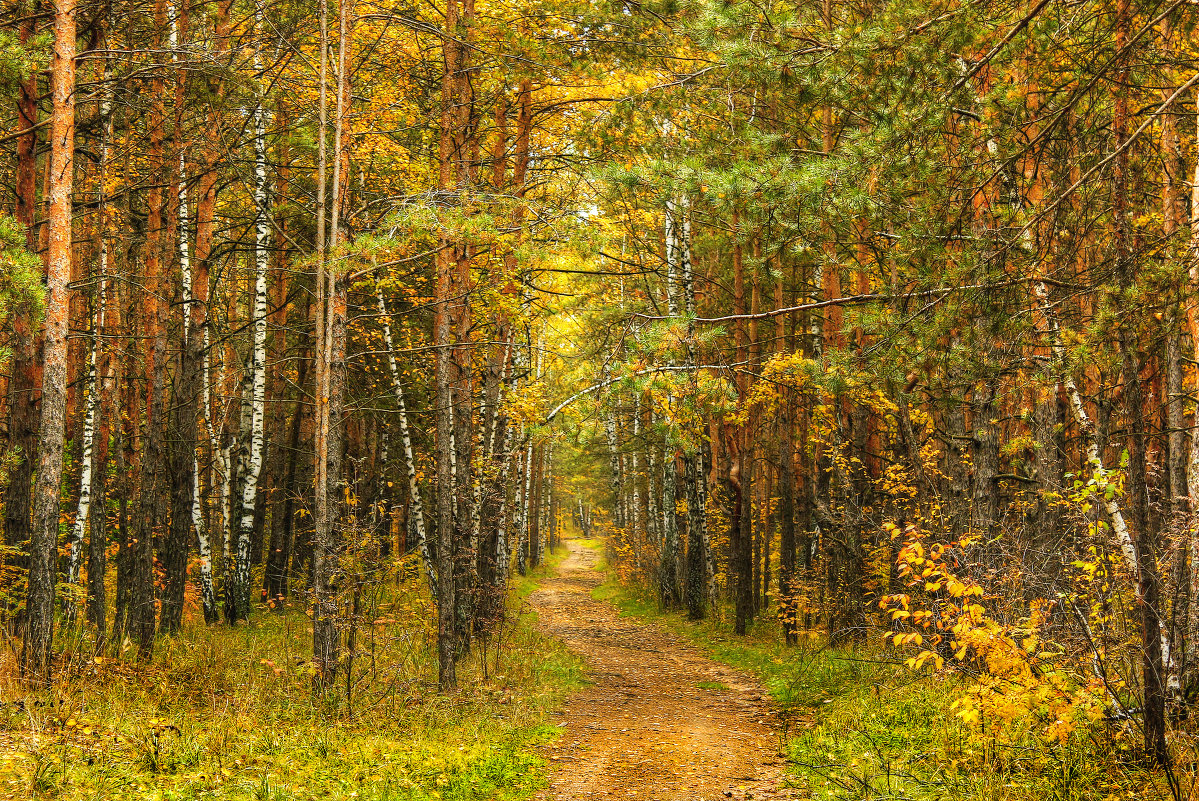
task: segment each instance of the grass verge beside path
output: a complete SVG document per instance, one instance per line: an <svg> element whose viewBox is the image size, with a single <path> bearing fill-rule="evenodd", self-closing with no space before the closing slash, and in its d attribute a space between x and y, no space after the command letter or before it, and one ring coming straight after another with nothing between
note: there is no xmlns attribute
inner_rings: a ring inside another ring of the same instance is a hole
<svg viewBox="0 0 1199 801"><path fill-rule="evenodd" d="M916 673L897 663L903 659L881 647L829 648L823 632L813 632L802 645L788 649L770 615L764 615L745 638L733 635L730 624L715 618L693 623L680 613L662 611L651 593L621 584L611 573L592 597L612 602L624 615L653 621L683 636L712 658L755 675L777 703L781 714L780 752L789 759L793 782L808 798L844 801L863 799L909 799L916 801L1085 801L1112 798L1169 798L1159 778L1135 768L1109 745L1093 740L1084 745L1045 743L1034 734L1014 745L1004 745L976 726L973 730L956 717L950 705L966 691L963 684L950 673ZM717 683L700 682L700 689L721 690Z"/></svg>
<svg viewBox="0 0 1199 801"><path fill-rule="evenodd" d="M180 638L161 639L153 664L137 665L130 652L125 659L75 659L50 692L31 692L17 684L11 662L0 666L0 799L106 800L126 799L262 801L319 800L422 801L426 799L520 801L545 786L544 765L534 748L559 736L548 715L583 681L580 662L556 641L536 632L526 617L507 623L497 664L495 643L485 650L478 646L459 665L460 691L445 696L436 693L435 615L422 583L414 580L387 588L357 632L350 707L345 704L345 663L337 700L313 697L311 690L311 623L298 606L277 614L258 608L250 623L236 628L190 624ZM545 568L516 582L512 609L535 587Z"/></svg>

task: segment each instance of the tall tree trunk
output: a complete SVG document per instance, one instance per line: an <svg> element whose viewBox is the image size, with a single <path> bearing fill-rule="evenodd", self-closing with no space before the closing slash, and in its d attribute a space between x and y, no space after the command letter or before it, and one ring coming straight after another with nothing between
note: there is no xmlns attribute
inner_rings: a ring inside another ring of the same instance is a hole
<svg viewBox="0 0 1199 801"><path fill-rule="evenodd" d="M455 525L454 512L457 490L454 466L454 412L456 375L452 375L451 328L454 319L451 290L455 269L455 243L443 235L435 255L435 318L434 322L436 435L437 459L437 574L439 579L438 612L438 682L443 691L456 687L456 665L457 651L455 617L457 606L455 590ZM438 189L448 193L456 189L454 164L456 159L457 86L460 64L457 38L460 32L458 0L446 0L442 45L443 67L441 81L438 164Z"/></svg>
<svg viewBox="0 0 1199 801"><path fill-rule="evenodd" d="M97 216L97 286L93 324L93 332L86 383L86 407L81 452L80 489L75 522L72 528L67 575L67 582L72 585L78 581L84 537L88 530L89 553L88 557L89 591L87 597L91 599L97 583L92 580L92 570L101 570L99 585L101 597L98 632L102 638L104 629L102 608L104 551L104 526L100 527L99 542L93 543L96 538L91 511L95 498L94 485L103 483L103 461L100 457L101 448L96 447L97 434L104 428L100 419L102 382L100 376L100 353L105 320L108 286L108 241L106 227L107 203L106 182L110 143L113 129L112 112L113 85L108 80L108 68L105 62L101 78L103 84L97 110L101 125L96 196ZM67 607L67 621L73 624L77 610L74 602ZM97 500L103 505L103 491Z"/></svg>
<svg viewBox="0 0 1199 801"><path fill-rule="evenodd" d="M519 462L517 512L517 520L518 538L516 554L519 575L525 575L529 566L530 536L534 526L532 519L535 509L533 498L534 455L535 447L527 439L527 435L521 435L526 442L522 455L518 455Z"/></svg>
<svg viewBox="0 0 1199 801"><path fill-rule="evenodd" d="M1150 515L1146 483L1146 423L1139 357L1134 338L1130 315L1124 315L1118 325L1117 336L1122 359L1122 374L1126 412L1131 430L1127 444L1129 456L1127 493L1130 523L1137 536L1136 551L1139 573L1142 620L1144 712L1144 745L1147 753L1157 766L1167 766L1169 759L1165 737L1165 701L1158 570L1157 535ZM1116 52L1122 54L1114 91L1113 144L1116 155L1113 170L1113 213L1115 220L1114 243L1117 274L1121 283L1121 301L1130 299L1135 283L1135 270L1128 213L1129 176L1128 115L1129 58L1125 53L1131 22L1131 0L1118 0L1115 42Z"/></svg>
<svg viewBox="0 0 1199 801"><path fill-rule="evenodd" d="M284 362L287 350L290 256L286 244L288 240L286 219L272 214L277 234L273 257L272 308L268 322L272 331L268 353L268 363L276 368L270 372L269 399L273 412L271 416L272 433L268 440L270 527L266 563L263 573L264 600L276 611L282 610L282 599L287 593L287 572L291 551L289 516L293 505L291 482L295 474L295 460L283 443L288 441L292 422L282 411L285 399L287 382L283 371L277 368ZM290 163L291 151L289 142L285 139L276 144L275 190L271 203L273 209L284 208L288 201L288 188L292 179ZM286 103L277 100L276 109L279 130L289 130L291 122Z"/></svg>
<svg viewBox="0 0 1199 801"><path fill-rule="evenodd" d="M100 402L97 444L93 455L93 498L89 508L87 620L95 630L94 646L97 653L103 649L106 641L106 586L108 538L107 479L111 438L118 405L115 360L109 346L105 343L101 352L98 398ZM96 333L104 342L114 339L120 327L116 320L121 314L112 299L113 287L107 282L102 282L99 288L100 317L106 325ZM111 315L106 312L110 305L114 308ZM102 238L107 235L102 227L100 234Z"/></svg>
<svg viewBox="0 0 1199 801"><path fill-rule="evenodd" d="M1187 332L1190 336L1193 360L1199 361L1199 292L1199 156L1197 156L1191 185L1190 224L1190 238L1187 252L1188 270L1188 300L1184 308ZM1188 611L1186 664L1190 674L1188 690L1199 683L1199 526L1192 522L1188 531L1190 592L1191 603ZM1199 503L1199 435L1192 430L1186 471L1187 493L1192 509ZM1199 140L1199 111L1195 114L1196 128L1196 139ZM1196 386L1192 391L1199 390Z"/></svg>
<svg viewBox="0 0 1199 801"><path fill-rule="evenodd" d="M249 431L242 431L244 473L241 477L241 494L232 602L226 604L226 616L230 624L249 617L251 555L258 501L258 486L263 464L265 425L266 376L267 278L270 262L269 188L267 169L265 98L259 96L252 115L255 160L253 200L255 206L254 299L251 317L252 343L248 361L249 383ZM339 92L339 120L335 137L335 151L340 143L342 105ZM256 49L254 57L255 72L261 77L263 69L260 52ZM262 28L262 7L256 3L256 25ZM334 237L336 233L337 196L334 192ZM339 53L345 50L344 38L339 45ZM344 70L344 55L341 59Z"/></svg>
<svg viewBox="0 0 1199 801"><path fill-rule="evenodd" d="M631 494L630 521L630 536L634 548L641 549L645 541L645 531L640 488L642 478L639 461L639 454L641 446L641 422L642 408L640 391L633 396L634 404L632 418L631 445L629 452L630 466L629 485Z"/></svg>
<svg viewBox="0 0 1199 801"><path fill-rule="evenodd" d="M326 156L328 64L328 15L327 0L319 0L320 30L318 169L316 204L317 290L315 353L315 466L313 551L312 558L313 629L314 663L316 667L315 684L320 689L332 688L337 672L339 643L336 627L336 609L332 583L334 553L332 540L333 526L331 503L328 496L330 465L330 394L331 330L328 322L333 301L329 288L331 283L327 266L326 211L327 160Z"/></svg>
<svg viewBox="0 0 1199 801"><path fill-rule="evenodd" d="M153 182L147 194L148 219L145 246L144 338L147 343L144 368L146 397L137 503L129 549L130 596L126 632L137 644L139 657L146 660L152 655L157 619L155 598L153 543L162 521L159 487L164 471L164 415L166 376L166 353L165 308L160 298L164 297L163 256L163 237L166 227L166 205L162 188ZM160 68L151 80L151 99L148 125L149 143L148 159L152 175L162 176L167 170L164 154L165 133L164 78ZM168 28L165 0L155 0L155 22L160 33Z"/></svg>
<svg viewBox="0 0 1199 801"><path fill-rule="evenodd" d="M540 564L542 531L543 469L545 445L531 447L529 452L530 456L528 482L529 482L527 542L528 562L530 568L535 568Z"/></svg>
<svg viewBox="0 0 1199 801"><path fill-rule="evenodd" d="M74 162L75 0L56 0L54 11L54 42L52 68L51 176L49 199L49 246L47 256L47 298L44 331L42 406L38 440L38 468L35 486L27 606L27 624L20 660L21 674L32 680L49 681L53 628L57 541L65 433L67 333L72 252L72 197Z"/></svg>
<svg viewBox="0 0 1199 801"><path fill-rule="evenodd" d="M730 481L733 491L734 520L730 524L730 579L733 584L735 615L734 629L737 634L745 635L752 612L752 474L752 460L748 452L752 449L752 433L741 426L733 434L738 440L730 468ZM739 214L733 213L734 236L739 237L733 246L732 257L734 276L734 314L738 316L734 326L734 337L736 345L736 363L748 366L750 359L750 340L745 321L746 309L745 273ZM747 370L743 368L738 373L736 381L740 402L745 404L749 389Z"/></svg>
<svg viewBox="0 0 1199 801"><path fill-rule="evenodd" d="M178 357L179 370L174 386L175 399L171 406L170 484L172 508L167 537L162 552L165 579L162 597L160 630L174 634L181 629L190 542L195 462L196 418L195 409L195 368L190 315L193 299L193 271L188 239L190 230L185 151L182 146L185 72L178 68L179 48L186 33L185 9L170 1L168 5L169 37L172 63L177 66L174 104L176 145L179 149L176 193L177 203L177 242L181 282L182 342Z"/></svg>
<svg viewBox="0 0 1199 801"><path fill-rule="evenodd" d="M139 470L138 454L141 442L137 425L138 407L137 382L131 357L130 337L135 325L135 316L131 310L127 314L122 312L128 304L130 289L117 282L113 287L116 298L114 308L116 317L125 319L114 320L114 330L123 331L114 360L119 370L121 396L114 417L120 421L116 446L115 470L118 513L117 518L116 581L111 641L115 643L123 643L128 623L132 559L129 529L130 505Z"/></svg>
<svg viewBox="0 0 1199 801"><path fill-rule="evenodd" d="M289 458L281 481L276 491L280 493L274 514L278 515L280 519L272 522L273 527L277 522L280 529L280 546L278 550L272 549L265 574L267 598L276 601L276 609L282 609L281 599L289 594L289 578L295 574L297 555L295 532L295 505L298 489L298 473L299 459ZM292 454L299 453L302 423L306 404L297 400L289 423L288 452ZM296 384L299 392L303 392L310 360L301 353Z"/></svg>
<svg viewBox="0 0 1199 801"><path fill-rule="evenodd" d="M1189 499L1186 472L1185 390L1183 376L1182 307L1172 302L1167 313L1165 394L1167 441L1166 479L1170 505L1171 526L1181 523L1192 507ZM1169 253L1174 250L1174 240L1182 225L1183 208L1180 187L1183 166L1175 112L1168 104L1176 89L1168 83L1160 90L1167 105L1161 117L1162 199L1163 234ZM1181 690L1183 673L1187 670L1187 622L1192 599L1188 593L1176 591L1176 601L1171 611L1170 652L1173 656L1167 665L1167 691L1176 696ZM1178 589L1186 588L1189 563L1189 542L1185 541L1175 551L1173 584ZM1163 58L1168 64L1173 46L1170 14L1160 22Z"/></svg>
<svg viewBox="0 0 1199 801"><path fill-rule="evenodd" d="M682 471L687 509L687 536L684 595L689 618L693 620L703 619L706 614L706 602L711 576L708 569L712 559L708 543L706 511L706 474L703 464L703 438L697 437L685 443L682 458ZM685 197L679 204L679 214L682 231L679 257L681 262L680 277L680 292L687 321L686 359L689 367L689 382L692 393L698 391L698 375L695 369L697 362L695 338L696 298L692 260L690 204Z"/></svg>
<svg viewBox="0 0 1199 801"><path fill-rule="evenodd" d="M778 506L777 513L780 532L780 560L778 574L779 602L779 616L787 645L796 645L798 641L798 612L796 594L796 530L794 466L795 456L794 432L792 423L793 405L792 390L783 388L777 421L778 461ZM786 355L787 339L784 318L780 315L776 321L775 341L777 354ZM775 286L775 307L781 309L784 305L783 272L779 270Z"/></svg>
<svg viewBox="0 0 1199 801"><path fill-rule="evenodd" d="M68 542L68 560L65 583L73 585L78 582L82 556L83 543L86 532L93 495L92 491L95 462L95 445L99 406L98 357L100 331L103 324L102 304L98 304L98 310L94 318L94 333L85 381L85 410L80 457L80 487L75 519ZM72 625L76 619L77 607L73 600L66 603L67 624Z"/></svg>
<svg viewBox="0 0 1199 801"><path fill-rule="evenodd" d="M605 431L609 454L610 480L614 508L613 517L614 527L620 536L627 536L627 523L622 502L624 492L619 445L617 434L616 417L614 412L610 408L605 417Z"/></svg>
<svg viewBox="0 0 1199 801"><path fill-rule="evenodd" d="M998 487L997 478L1000 466L999 457L999 432L995 421L998 416L997 395L997 379L989 375L975 387L972 397L972 422L973 434L971 441L973 452L971 460L974 468L971 505L973 517L972 524L974 530L982 534L990 534L997 521L998 513Z"/></svg>
<svg viewBox="0 0 1199 801"><path fill-rule="evenodd" d="M219 116L214 103L208 112L196 214L195 271L192 282L193 302L189 311L189 346L192 350L189 360L193 373L182 378L194 388L183 396L194 405L187 413L196 416L196 404L205 421L212 461L209 475L217 480L209 485L223 499L228 473L223 463L211 404L209 347L211 340L208 321L209 279L215 230L219 152ZM219 617L213 578L213 560L211 536L202 492L197 433L191 444L193 458L191 516L199 554L199 578L201 599L206 623L213 624ZM229 22L232 0L222 0L218 3L214 31L214 47L219 59L228 52ZM219 98L224 94L224 83L210 78L209 91Z"/></svg>

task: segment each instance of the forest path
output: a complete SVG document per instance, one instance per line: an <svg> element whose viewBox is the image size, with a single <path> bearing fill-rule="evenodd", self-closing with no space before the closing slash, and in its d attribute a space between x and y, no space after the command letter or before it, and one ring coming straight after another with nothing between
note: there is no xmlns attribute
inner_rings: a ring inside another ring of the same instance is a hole
<svg viewBox="0 0 1199 801"><path fill-rule="evenodd" d="M570 552L554 576L544 580L528 601L542 630L559 638L584 659L592 685L571 697L566 706L563 738L544 750L556 769L548 789L538 797L546 801L607 798L642 799L649 801L718 801L725 798L781 799L798 797L783 787L783 760L778 756L779 733L761 687L746 675L707 658L673 634L656 625L620 619L613 605L592 599L591 591L604 580L595 568L600 554L576 542L566 541Z"/></svg>

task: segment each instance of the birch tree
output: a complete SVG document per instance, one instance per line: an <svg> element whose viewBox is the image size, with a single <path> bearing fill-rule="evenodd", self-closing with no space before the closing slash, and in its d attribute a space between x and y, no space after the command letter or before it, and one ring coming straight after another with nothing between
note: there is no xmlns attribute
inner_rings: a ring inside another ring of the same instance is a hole
<svg viewBox="0 0 1199 801"><path fill-rule="evenodd" d="M438 598L438 584L435 564L429 549L423 501L417 477L415 454L412 442L403 385L395 355L390 323L390 317L381 288L377 288L378 307L384 335L384 343L390 376L399 414L398 418L414 527L417 539L417 545L427 577L432 597Z"/></svg>
<svg viewBox="0 0 1199 801"><path fill-rule="evenodd" d="M249 618L251 550L264 452L266 381L267 278L270 262L271 235L269 213L269 180L267 166L266 120L265 100L260 88L252 114L254 153L253 199L255 212L254 225L255 230L253 300L251 319L252 341L247 361L249 424L243 435L240 511L238 516L233 597L227 598L226 616L230 623ZM255 48L254 69L260 83L265 79L260 49ZM262 7L257 3L255 13L257 28L262 29ZM341 132L341 105L339 92L338 140ZM336 227L337 196L334 192L334 231ZM347 45L339 39L339 52L343 52ZM339 68L345 69L344 57Z"/></svg>

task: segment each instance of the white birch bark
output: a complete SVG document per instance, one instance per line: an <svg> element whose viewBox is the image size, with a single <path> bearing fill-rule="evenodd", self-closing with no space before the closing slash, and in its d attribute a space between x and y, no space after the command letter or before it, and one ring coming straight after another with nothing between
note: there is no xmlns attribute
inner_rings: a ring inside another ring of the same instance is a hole
<svg viewBox="0 0 1199 801"><path fill-rule="evenodd" d="M213 571L211 541L207 527L201 491L199 459L197 455L193 455L193 470L191 519L197 538L199 557L200 585L201 597L205 612L206 620L213 620L216 616L216 597L213 582Z"/></svg>
<svg viewBox="0 0 1199 801"><path fill-rule="evenodd" d="M484 464L491 466L499 462L497 487L502 491L496 524L495 567L494 586L502 591L507 582L507 567L506 516L509 510L507 489L512 433L513 428L509 423L503 426L504 442L499 441L502 415L501 410L507 395L506 390L511 379L510 361L514 342L510 339L501 352L501 367L496 396L488 411L484 426ZM486 556L478 548L481 536L481 518L483 477L481 473L476 479L472 523L472 542L475 548L477 573L483 576Z"/></svg>
<svg viewBox="0 0 1199 801"><path fill-rule="evenodd" d="M517 548L517 563L519 574L524 575L527 569L527 555L529 540L531 513L531 492L533 445L529 442L525 447L525 452L523 462L523 490L521 496L520 512L519 537ZM522 426L522 440L526 438Z"/></svg>
<svg viewBox="0 0 1199 801"><path fill-rule="evenodd" d="M180 146L178 165L177 215L178 251L180 261L183 326L182 336L184 345L188 344L190 331L190 314L193 297L193 280L188 242L189 219L186 164L185 153ZM177 9L174 2L169 2L167 6L169 25L168 37L172 64L178 64L179 30L179 22Z"/></svg>
<svg viewBox="0 0 1199 801"><path fill-rule="evenodd" d="M552 441L546 443L544 450L542 477L542 501L541 505L544 512L544 524L539 526L538 545L538 563L541 564L551 543L557 521L554 515L555 509L553 499L553 448Z"/></svg>
<svg viewBox="0 0 1199 801"><path fill-rule="evenodd" d="M459 474L457 460L456 439L451 423L451 430L449 438L449 457L451 477L456 483ZM458 513L458 508L457 493L453 493L451 508L454 518L457 519ZM451 421L453 421L454 413L454 409L451 405L448 412Z"/></svg>
<svg viewBox="0 0 1199 801"><path fill-rule="evenodd" d="M672 318L678 316L680 310L679 306L677 289L683 260L680 245L681 226L679 225L677 203L672 197L666 201L664 223L665 256L667 264L667 297L668 315Z"/></svg>
<svg viewBox="0 0 1199 801"><path fill-rule="evenodd" d="M605 417L605 433L609 451L609 459L611 476L610 483L613 495L614 513L614 525L618 533L623 532L626 526L626 517L624 513L622 501L623 495L620 454L619 454L615 414L610 408Z"/></svg>
<svg viewBox="0 0 1199 801"><path fill-rule="evenodd" d="M696 312L691 247L691 230L690 203L688 198L684 197L680 203L682 218L681 271L684 307L685 313L690 317L694 317Z"/></svg>
<svg viewBox="0 0 1199 801"><path fill-rule="evenodd" d="M1044 283L1038 281L1033 288L1049 329L1051 348L1058 367L1061 382L1067 393L1074 418L1085 440L1087 459L1092 469L1095 481L1102 487L1106 485L1111 472L1104 466L1094 425L1087 412L1080 392L1065 365L1065 351L1055 313L1050 305L1048 289ZM1137 602L1142 604L1144 600L1141 589L1140 572L1136 548L1116 497L1101 491L1099 495L1102 504L1109 517L1115 538L1134 583ZM1163 623L1159 623L1161 630L1162 658L1168 677L1172 677L1176 685L1168 689L1176 689L1177 673L1173 668L1168 633Z"/></svg>
<svg viewBox="0 0 1199 801"><path fill-rule="evenodd" d="M376 294L383 328L388 364L399 413L399 423L410 499L418 549L425 569L432 597L437 599L438 593L436 569L429 549L425 515L417 474L403 386L395 357L390 322L390 318L381 289L377 289Z"/></svg>
<svg viewBox="0 0 1199 801"><path fill-rule="evenodd" d="M658 491L657 483L662 471L659 465L659 452L647 435L645 447L646 471L647 522L646 520L647 536L661 548L665 545L664 533L665 529L661 526L662 521L660 503L661 496ZM651 425L653 420L653 413L651 409L650 417Z"/></svg>
<svg viewBox="0 0 1199 801"><path fill-rule="evenodd" d="M98 297L88 372L85 384L86 408L82 440L80 490L75 519L70 538L67 584L78 583L84 537L87 530L91 505L94 468L94 448L99 407L98 364L101 335L104 325L105 298L107 294L108 252L106 221L107 207L105 190L112 126L113 83L108 82L107 61L103 71L104 89L99 104L99 115L103 124L98 159L98 177L96 194L99 238L97 251ZM77 613L77 605L71 600L67 602L67 619L73 622Z"/></svg>
<svg viewBox="0 0 1199 801"><path fill-rule="evenodd" d="M242 446L239 451L240 509L237 529L233 595L237 618L248 618L250 603L250 571L251 551L258 486L263 462L265 423L267 282L270 252L269 194L267 168L265 104L260 93L252 114L254 145L254 175L253 198L255 210L254 290L250 324L252 339L247 366L247 385L243 393L243 408L241 432ZM261 54L256 49L253 60L255 74L261 79L263 72ZM256 3L255 14L256 27L262 27L262 6Z"/></svg>
<svg viewBox="0 0 1199 801"><path fill-rule="evenodd" d="M496 586L500 588L507 587L510 558L507 537L508 505L506 489L508 485L513 459L511 454L515 429L513 425L507 425L501 460L499 487L504 491L504 498L501 505L496 533ZM520 498L519 489L513 494L514 502L519 503Z"/></svg>
<svg viewBox="0 0 1199 801"><path fill-rule="evenodd" d="M1073 378L1065 366L1065 351L1055 313L1049 303L1048 289L1044 283L1039 282L1034 285L1034 291L1049 329L1051 347L1059 372L1059 379L1066 390L1074 418L1085 440L1087 460L1092 469L1094 479L1102 486L1106 485L1110 473L1103 464L1095 428L1087 412L1081 395ZM1113 532L1126 564L1136 582L1140 575L1135 546L1118 502L1114 496L1102 491L1100 495L1101 502L1111 521Z"/></svg>
<svg viewBox="0 0 1199 801"><path fill-rule="evenodd" d="M215 619L216 597L213 578L214 568L211 538L201 492L199 457L197 453L193 466L193 489L192 520L197 536L202 601L205 605L206 619ZM212 459L212 471L222 502L223 509L227 510L228 483L227 461L221 448L213 416L211 401L211 378L210 335L208 327L203 326L203 348L201 378L202 386L202 417L208 437ZM227 512L224 516L226 529L228 525Z"/></svg>
<svg viewBox="0 0 1199 801"><path fill-rule="evenodd" d="M91 349L85 390L87 398L83 434L81 461L80 490L75 521L70 535L68 565L66 581L69 585L78 582L84 536L88 521L92 495L92 484L94 461L94 446L99 398L97 382L97 368L100 330L103 323L103 304L100 302L96 317L94 338ZM67 602L67 617L72 623L75 619L77 606L70 598ZM102 243L100 259L102 272L107 258L106 248ZM103 278L101 278L101 293L103 293Z"/></svg>
<svg viewBox="0 0 1199 801"><path fill-rule="evenodd" d="M638 442L641 432L640 422L641 412L641 401L640 394L635 394L634 399L634 407L632 432L633 446L630 453L631 463L631 478L632 508L630 513L632 537L636 538L642 530L641 520L640 479L640 471L638 447Z"/></svg>

